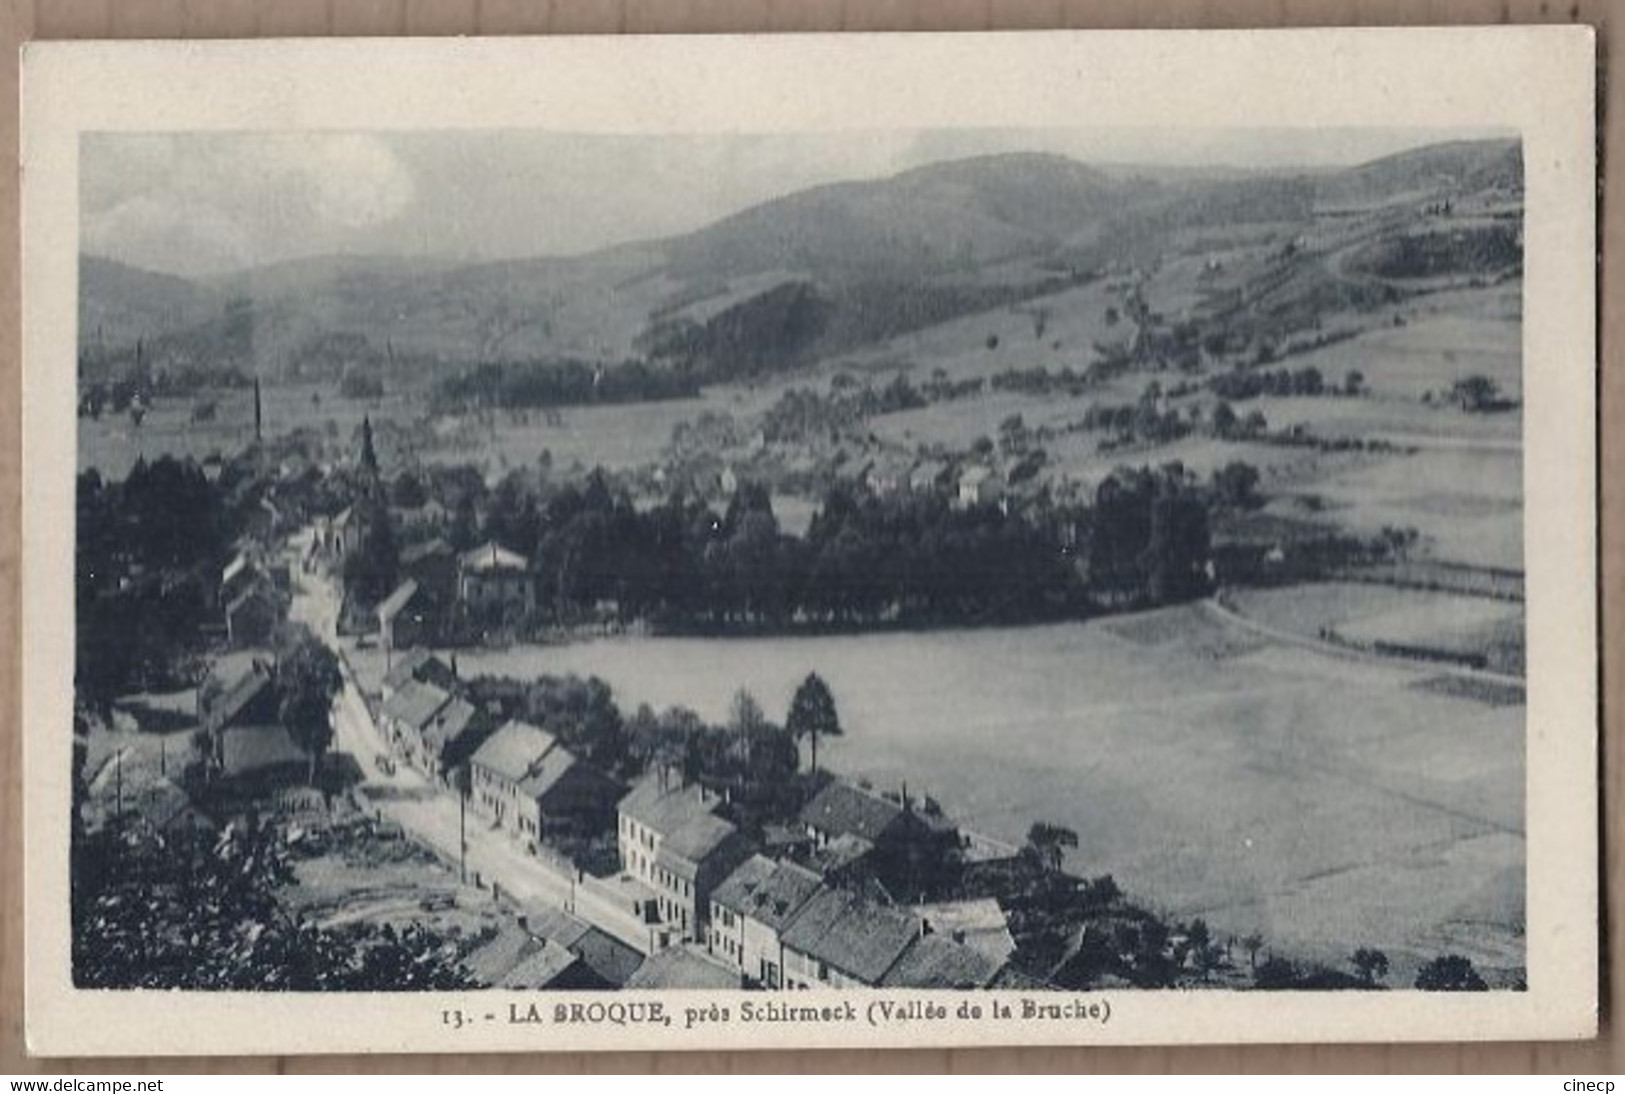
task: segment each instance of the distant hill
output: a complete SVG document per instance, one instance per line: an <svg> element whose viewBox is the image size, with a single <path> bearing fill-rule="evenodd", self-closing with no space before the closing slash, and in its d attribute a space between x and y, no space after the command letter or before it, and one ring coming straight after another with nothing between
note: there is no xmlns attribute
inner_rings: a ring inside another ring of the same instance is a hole
<svg viewBox="0 0 1625 1094"><path fill-rule="evenodd" d="M1449 142L1401 152L1317 178L1317 199L1324 204L1360 205L1385 203L1403 197L1467 193L1489 190L1521 190L1523 183L1521 145L1514 139L1500 140Z"/></svg>
<svg viewBox="0 0 1625 1094"><path fill-rule="evenodd" d="M1023 154L975 158L918 168L884 180L825 185L753 207L666 245L673 271L680 276L709 275L736 276L786 269L828 280L916 278L961 273L999 262L1053 252L1069 237L1102 219L1123 203L1144 199L1139 189L1060 156Z"/></svg>
<svg viewBox="0 0 1625 1094"><path fill-rule="evenodd" d="M79 314L86 344L117 360L140 338L156 353L194 364L222 360L280 375L330 375L345 368L344 353L406 381L431 378L478 362L546 358L609 360L648 355L713 366L729 375L787 368L914 329L1048 292L1111 265L1155 259L1177 232L1258 222L1307 223L1321 207L1353 207L1488 190L1516 192L1523 182L1519 146L1510 140L1440 144L1329 172L1144 171L1118 166L1100 170L1057 155L1007 154L933 164L883 179L818 186L754 206L686 235L574 257L469 264L398 256L311 258L195 282L84 256Z"/></svg>
<svg viewBox="0 0 1625 1094"><path fill-rule="evenodd" d="M81 336L84 346L121 346L204 323L218 311L223 301L215 293L189 280L128 265L92 255L81 255L79 270L79 317Z"/></svg>

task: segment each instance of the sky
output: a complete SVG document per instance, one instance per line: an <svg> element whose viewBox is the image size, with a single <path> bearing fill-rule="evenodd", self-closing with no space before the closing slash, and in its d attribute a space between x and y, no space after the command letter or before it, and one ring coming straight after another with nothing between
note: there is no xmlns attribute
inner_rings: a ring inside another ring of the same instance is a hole
<svg viewBox="0 0 1625 1094"><path fill-rule="evenodd" d="M81 143L81 247L85 252L161 272L197 278L323 254L390 255L473 261L574 254L692 231L754 204L825 182L882 177L932 162L1000 152L1053 152L1088 163L1183 167L1313 169L1351 165L1419 145L1474 135L1413 130L1210 130L1089 128L1062 130L978 130L703 136L609 136L531 131L89 134Z"/></svg>

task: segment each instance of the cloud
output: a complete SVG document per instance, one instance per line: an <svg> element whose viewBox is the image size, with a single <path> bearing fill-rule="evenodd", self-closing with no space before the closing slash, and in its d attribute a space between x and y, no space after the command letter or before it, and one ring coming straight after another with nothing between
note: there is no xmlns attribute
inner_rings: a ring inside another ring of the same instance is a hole
<svg viewBox="0 0 1625 1094"><path fill-rule="evenodd" d="M343 249L355 235L389 224L411 207L417 192L409 169L382 138L361 134L289 134L102 135L86 139L82 157L82 246L87 250L142 266L195 275Z"/></svg>

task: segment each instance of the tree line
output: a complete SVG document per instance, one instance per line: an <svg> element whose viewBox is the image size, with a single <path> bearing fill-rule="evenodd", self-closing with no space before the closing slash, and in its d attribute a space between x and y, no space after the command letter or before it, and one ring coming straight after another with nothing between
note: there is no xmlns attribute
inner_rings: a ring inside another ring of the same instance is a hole
<svg viewBox="0 0 1625 1094"><path fill-rule="evenodd" d="M443 379L435 390L438 404L446 408L532 408L624 403L689 398L699 394L699 381L684 372L634 359L613 363L601 363L569 358L482 364Z"/></svg>
<svg viewBox="0 0 1625 1094"><path fill-rule="evenodd" d="M532 559L544 622L568 622L593 611L681 628L755 626L977 623L1063 617L1088 611L1097 585L1117 601L1151 602L1200 592L1198 577L1206 556L1208 491L1177 472L1122 472L1103 483L1094 508L1039 502L1022 507L957 506L940 492L882 496L851 482L831 488L804 537L783 533L765 487L742 483L721 515L682 490L644 512L600 474L546 492L520 476L510 476L490 495L481 531Z"/></svg>

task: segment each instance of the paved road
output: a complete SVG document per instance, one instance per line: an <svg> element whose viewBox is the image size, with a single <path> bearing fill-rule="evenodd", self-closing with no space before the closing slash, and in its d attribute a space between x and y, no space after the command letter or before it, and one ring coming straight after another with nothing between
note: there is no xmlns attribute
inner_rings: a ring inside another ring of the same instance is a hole
<svg viewBox="0 0 1625 1094"><path fill-rule="evenodd" d="M334 751L349 754L358 764L362 777L358 795L381 817L395 821L402 829L450 862L464 865L470 883L477 877L482 885L498 884L503 893L522 903L575 909L573 877L530 854L471 810L461 817L458 796L406 764L392 759L352 672L344 665L345 684L333 707ZM320 571L304 572L297 561L311 534L307 532L294 539L293 571L298 575L289 618L305 624L341 656L345 642L336 634L340 600L337 584ZM466 835L466 859L459 855Z"/></svg>

